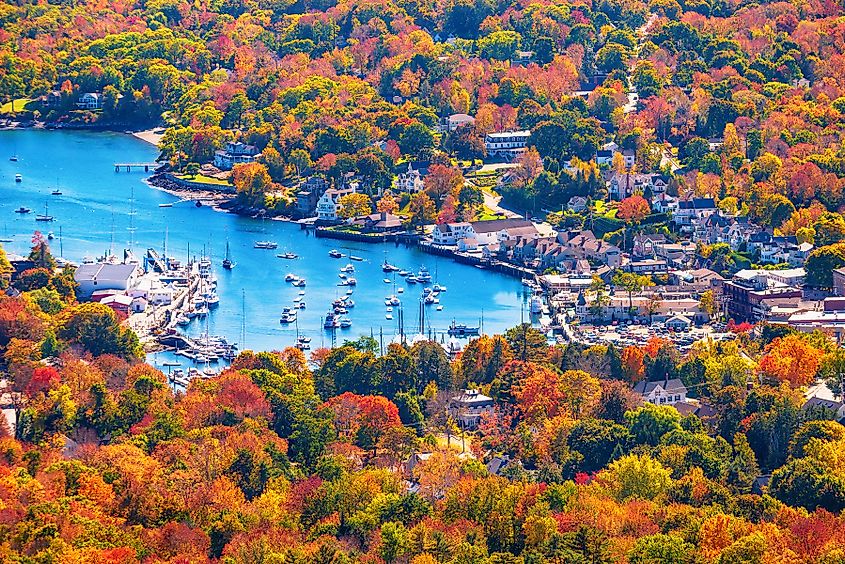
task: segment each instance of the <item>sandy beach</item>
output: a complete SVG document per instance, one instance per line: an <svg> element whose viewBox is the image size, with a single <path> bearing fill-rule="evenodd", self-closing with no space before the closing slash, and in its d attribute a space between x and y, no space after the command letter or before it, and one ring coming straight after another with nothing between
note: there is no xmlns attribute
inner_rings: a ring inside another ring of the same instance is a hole
<svg viewBox="0 0 845 564"><path fill-rule="evenodd" d="M164 128L157 128L141 131L131 133L135 137L153 145L158 146L159 142L163 136L164 132Z"/></svg>

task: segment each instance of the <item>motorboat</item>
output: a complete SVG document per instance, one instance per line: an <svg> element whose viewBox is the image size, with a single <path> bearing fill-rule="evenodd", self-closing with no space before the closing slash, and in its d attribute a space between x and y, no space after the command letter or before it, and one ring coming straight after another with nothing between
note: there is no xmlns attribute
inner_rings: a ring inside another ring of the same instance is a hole
<svg viewBox="0 0 845 564"><path fill-rule="evenodd" d="M404 288L400 287L395 291L400 294L404 293Z"/></svg>
<svg viewBox="0 0 845 564"><path fill-rule="evenodd" d="M323 324L325 329L333 329L338 327L338 322L333 311L327 313Z"/></svg>
<svg viewBox="0 0 845 564"><path fill-rule="evenodd" d="M406 277L410 275L411 274L409 271L403 270L399 270L397 273L398 275L402 277Z"/></svg>
<svg viewBox="0 0 845 564"><path fill-rule="evenodd" d="M11 155L9 158L9 160L13 162L17 162L18 160L18 156L16 155Z"/></svg>
<svg viewBox="0 0 845 564"><path fill-rule="evenodd" d="M354 261L359 261L359 262L364 260L363 258L358 256L352 255L350 255L349 258Z"/></svg>
<svg viewBox="0 0 845 564"><path fill-rule="evenodd" d="M426 305L433 305L439 303L439 299L434 296L433 294L430 294L426 296L425 295L424 302Z"/></svg>
<svg viewBox="0 0 845 564"><path fill-rule="evenodd" d="M442 311L443 309L443 305L437 305L436 310L438 311Z"/></svg>
<svg viewBox="0 0 845 564"><path fill-rule="evenodd" d="M346 265L340 269L340 272L345 273L354 273L355 269L354 265L350 264Z"/></svg>
<svg viewBox="0 0 845 564"><path fill-rule="evenodd" d="M479 327L470 327L464 324L457 324L453 321L448 330L448 335L453 337L457 337L478 336L480 332Z"/></svg>
<svg viewBox="0 0 845 564"><path fill-rule="evenodd" d="M276 242L270 241L256 241L254 244L254 248L259 249L275 249L279 246Z"/></svg>
<svg viewBox="0 0 845 564"><path fill-rule="evenodd" d="M383 279L383 282L387 284L390 284L391 282L392 281L388 278L384 278L386 279Z"/></svg>
<svg viewBox="0 0 845 564"><path fill-rule="evenodd" d="M21 174L15 174L15 182L19 183L23 181L22 180L23 178Z"/></svg>
<svg viewBox="0 0 845 564"><path fill-rule="evenodd" d="M399 268L393 265L392 265L385 260L382 265L382 268L383 272L394 272L399 270Z"/></svg>
<svg viewBox="0 0 845 564"><path fill-rule="evenodd" d="M306 285L306 280L303 278L298 278L292 282L293 285L297 287L305 287Z"/></svg>
<svg viewBox="0 0 845 564"><path fill-rule="evenodd" d="M303 290L300 290L298 293L299 296L303 296L307 293Z"/></svg>
<svg viewBox="0 0 845 564"><path fill-rule="evenodd" d="M163 208L169 208L173 207L173 203L160 203L158 206L158 207Z"/></svg>
<svg viewBox="0 0 845 564"><path fill-rule="evenodd" d="M417 281L421 283L427 283L431 281L431 276L426 267L422 266L419 270L416 276Z"/></svg>
<svg viewBox="0 0 845 564"><path fill-rule="evenodd" d="M298 309L305 309L306 307L306 302L303 300L298 302L297 303L294 307Z"/></svg>
<svg viewBox="0 0 845 564"><path fill-rule="evenodd" d="M183 327L188 325L189 324L191 320L188 316L183 313L179 313L176 318L176 322L175 320L176 325L181 326Z"/></svg>
<svg viewBox="0 0 845 564"><path fill-rule="evenodd" d="M350 277L346 280L346 284L350 286L354 286L357 285L357 281L355 278L351 277Z"/></svg>
<svg viewBox="0 0 845 564"><path fill-rule="evenodd" d="M409 274L406 278L406 282L410 284L416 284L418 280L416 276L412 274Z"/></svg>
<svg viewBox="0 0 845 564"><path fill-rule="evenodd" d="M47 239L49 240L53 240L55 237L53 232L51 231L49 231L47 235Z"/></svg>
<svg viewBox="0 0 845 564"><path fill-rule="evenodd" d="M218 294L214 291L210 291L203 294L203 297L206 305L210 308L217 307L219 304L219 298Z"/></svg>
<svg viewBox="0 0 845 564"><path fill-rule="evenodd" d="M345 315L349 313L347 308L340 306L339 307L335 307L333 310L336 315Z"/></svg>
<svg viewBox="0 0 845 564"><path fill-rule="evenodd" d="M287 282L293 282L297 280L298 280L298 276L292 273L289 273L285 275L284 280Z"/></svg>
<svg viewBox="0 0 845 564"><path fill-rule="evenodd" d="M279 254L278 253L277 258L289 259L290 260L298 258L298 257L299 256L294 253L290 252L285 252L287 253Z"/></svg>
<svg viewBox="0 0 845 564"><path fill-rule="evenodd" d="M390 306L397 306L401 303L398 297L394 295L390 295L385 298L385 305Z"/></svg>
<svg viewBox="0 0 845 564"><path fill-rule="evenodd" d="M62 193L61 190L57 189L56 189L51 192L51 195L55 196L59 196L63 194Z"/></svg>
<svg viewBox="0 0 845 564"><path fill-rule="evenodd" d="M447 291L447 287L439 284L435 284L432 288L434 292L445 292Z"/></svg>
<svg viewBox="0 0 845 564"><path fill-rule="evenodd" d="M385 319L390 320L394 319L393 318L393 314L388 312L385 316Z"/></svg>
<svg viewBox="0 0 845 564"><path fill-rule="evenodd" d="M329 256L332 258L342 258L344 255L336 249L333 249L329 251Z"/></svg>
<svg viewBox="0 0 845 564"><path fill-rule="evenodd" d="M22 206L15 210L15 213L23 214L27 214L31 212L31 209L26 207L24 207Z"/></svg>
<svg viewBox="0 0 845 564"><path fill-rule="evenodd" d="M394 311L393 307L389 306L386 307L386 312L388 313L392 313Z"/></svg>
<svg viewBox="0 0 845 564"><path fill-rule="evenodd" d="M347 279L347 275L344 273L342 272L338 274L338 276L341 280L345 280Z"/></svg>
<svg viewBox="0 0 845 564"><path fill-rule="evenodd" d="M348 328L352 326L352 322L349 318L345 317L342 317L339 322L340 328Z"/></svg>
<svg viewBox="0 0 845 564"><path fill-rule="evenodd" d="M297 317L297 314L295 310L291 308L285 307L282 312L280 320L280 323L287 324L295 322Z"/></svg>
<svg viewBox="0 0 845 564"><path fill-rule="evenodd" d="M348 296L353 294L354 292L354 290L353 289L349 289L346 291L346 295Z"/></svg>

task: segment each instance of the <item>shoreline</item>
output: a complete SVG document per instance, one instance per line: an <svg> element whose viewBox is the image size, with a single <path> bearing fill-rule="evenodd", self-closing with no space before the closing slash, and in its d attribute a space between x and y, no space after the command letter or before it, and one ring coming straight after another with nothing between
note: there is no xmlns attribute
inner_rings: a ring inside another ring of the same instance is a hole
<svg viewBox="0 0 845 564"><path fill-rule="evenodd" d="M134 137L152 145L158 148L160 142L164 134L165 129L162 126L150 129L138 131L132 131L128 132Z"/></svg>

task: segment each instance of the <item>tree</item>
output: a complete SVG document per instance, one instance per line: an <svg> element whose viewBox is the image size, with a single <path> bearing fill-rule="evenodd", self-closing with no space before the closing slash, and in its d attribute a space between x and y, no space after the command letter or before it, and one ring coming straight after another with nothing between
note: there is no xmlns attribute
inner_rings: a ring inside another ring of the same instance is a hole
<svg viewBox="0 0 845 564"><path fill-rule="evenodd" d="M387 191L377 203L376 208L377 212L381 213L396 214L399 210L399 206L395 198Z"/></svg>
<svg viewBox="0 0 845 564"><path fill-rule="evenodd" d="M137 336L132 330L121 326L115 312L107 306L97 303L86 303L67 308L58 315L58 327L57 336L62 339L78 346L96 356L111 354L127 359L137 358L144 355Z"/></svg>
<svg viewBox="0 0 845 564"><path fill-rule="evenodd" d="M681 416L673 406L658 406L647 403L644 406L625 414L629 429L637 444L657 445L663 436L671 431L680 429Z"/></svg>
<svg viewBox="0 0 845 564"><path fill-rule="evenodd" d="M621 359L623 372L627 381L634 384L642 380L645 374L645 367L644 363L645 353L640 347L633 345L629 345L622 350Z"/></svg>
<svg viewBox="0 0 845 564"><path fill-rule="evenodd" d="M618 271L614 275L612 279L613 284L622 288L628 293L629 301L629 310L633 315L633 310L632 297L635 292L641 292L644 287L652 284L651 277L628 272Z"/></svg>
<svg viewBox="0 0 845 564"><path fill-rule="evenodd" d="M314 164L309 153L303 149L299 148L293 150L288 157L288 161L295 169L297 177L301 177L303 173L315 165Z"/></svg>
<svg viewBox="0 0 845 564"><path fill-rule="evenodd" d="M718 304L714 292L711 290L706 290L700 295L699 306L705 313L712 318L715 316L718 311Z"/></svg>
<svg viewBox="0 0 845 564"><path fill-rule="evenodd" d="M621 200L617 206L617 217L624 220L637 224L650 214L650 208L648 202L638 193Z"/></svg>
<svg viewBox="0 0 845 564"><path fill-rule="evenodd" d="M695 547L678 536L667 534L655 534L638 539L628 554L628 561L632 564L688 564L694 560Z"/></svg>
<svg viewBox="0 0 845 564"><path fill-rule="evenodd" d="M369 215L372 211L371 202L370 198L366 194L360 193L352 193L342 196L339 200L340 209L338 215L344 219L349 219L361 216Z"/></svg>
<svg viewBox="0 0 845 564"><path fill-rule="evenodd" d="M622 425L610 421L592 418L579 420L573 427L567 440L568 445L571 450L580 454L582 458L579 469L586 472L596 472L604 468L610 461L617 450L622 452L627 451L631 438L628 429Z"/></svg>
<svg viewBox="0 0 845 564"><path fill-rule="evenodd" d="M652 500L659 495L667 491L672 482L669 470L650 456L633 454L624 456L610 464L606 470L600 473L599 480L607 485L619 501L634 499Z"/></svg>
<svg viewBox="0 0 845 564"><path fill-rule="evenodd" d="M232 178L239 199L247 205L258 207L263 207L265 203L265 199L267 192L273 188L273 183L266 165L256 162L251 163L237 164L233 167Z"/></svg>
<svg viewBox="0 0 845 564"><path fill-rule="evenodd" d="M804 386L812 382L815 378L822 360L823 352L808 342L807 338L797 334L793 334L773 340L766 348L766 352L760 361L759 366L760 371L763 376L781 382L785 381L794 387Z"/></svg>
<svg viewBox="0 0 845 564"><path fill-rule="evenodd" d="M523 361L539 361L544 359L548 344L545 334L541 331L531 326L531 323L523 323L506 331L504 337L511 349L514 353L515 357Z"/></svg>
<svg viewBox="0 0 845 564"><path fill-rule="evenodd" d="M829 289L833 287L832 271L836 269L845 266L845 243L837 243L828 246L818 247L811 252L805 263L806 274L806 283L812 287Z"/></svg>
<svg viewBox="0 0 845 564"><path fill-rule="evenodd" d="M425 157L430 153L434 146L434 136L430 128L416 120L412 123L403 129L398 140L399 147L404 154L410 155L416 157Z"/></svg>
<svg viewBox="0 0 845 564"><path fill-rule="evenodd" d="M56 265L55 261L51 253L46 237L39 231L35 231L31 240L32 244L31 250L28 259L34 263L37 268L42 268L50 270L54 269Z"/></svg>
<svg viewBox="0 0 845 564"><path fill-rule="evenodd" d="M429 168L429 170L423 181L426 192L437 202L440 202L443 198L459 189L464 183L464 179L460 170L454 167L438 164L432 164Z"/></svg>
<svg viewBox="0 0 845 564"><path fill-rule="evenodd" d="M410 200L409 211L411 215L411 224L417 226L433 223L436 217L436 209L434 203L425 191L419 192L412 195Z"/></svg>

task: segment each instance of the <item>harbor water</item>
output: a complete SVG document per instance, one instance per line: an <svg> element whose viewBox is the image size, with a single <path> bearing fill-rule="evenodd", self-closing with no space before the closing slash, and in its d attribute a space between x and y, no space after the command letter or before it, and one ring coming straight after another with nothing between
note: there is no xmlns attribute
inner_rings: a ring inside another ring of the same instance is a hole
<svg viewBox="0 0 845 564"><path fill-rule="evenodd" d="M423 253L417 249L391 243L368 244L317 238L294 223L247 218L200 207L146 185L144 172L115 172L114 162L150 162L158 156L156 148L128 134L100 132L21 130L0 132L0 238L12 240L2 244L10 253L27 254L34 231L53 231L52 253L79 264L86 257L99 257L111 249L118 254L130 246L139 258L147 248L167 249L167 254L181 260L211 255L221 303L205 321L196 320L182 330L190 336L222 335L242 349L275 350L295 344L297 333L311 338L312 349L368 334L389 344L399 333L399 306L388 320L384 297L395 293L401 299L405 334L418 334L422 285L408 285L401 277L381 272L383 260L414 273L425 265L435 282L448 288L439 296L441 311L434 305L424 306L426 332L441 340L452 321L476 327L483 323L484 333L502 332L520 322L529 297L518 279ZM350 328L324 331L322 321L335 299L346 294L347 288L340 285L339 269L350 262L355 268L354 308L349 310ZM279 324L282 308L292 306L302 290L306 308L297 310L297 323ZM221 267L227 240L235 267L229 272ZM289 272L306 279L306 287L295 287L283 280ZM276 250L254 249L254 242L266 239L279 243ZM36 222L34 217L46 208L56 221ZM333 260L328 253L335 248L347 256ZM299 255L293 260L276 258L287 251ZM157 355L149 360L159 364L170 356ZM21 206L31 208L31 214L14 213ZM348 255L360 257L362 261L349 261ZM22 174L22 182L15 182L15 174ZM17 155L17 163L8 158Z"/></svg>

